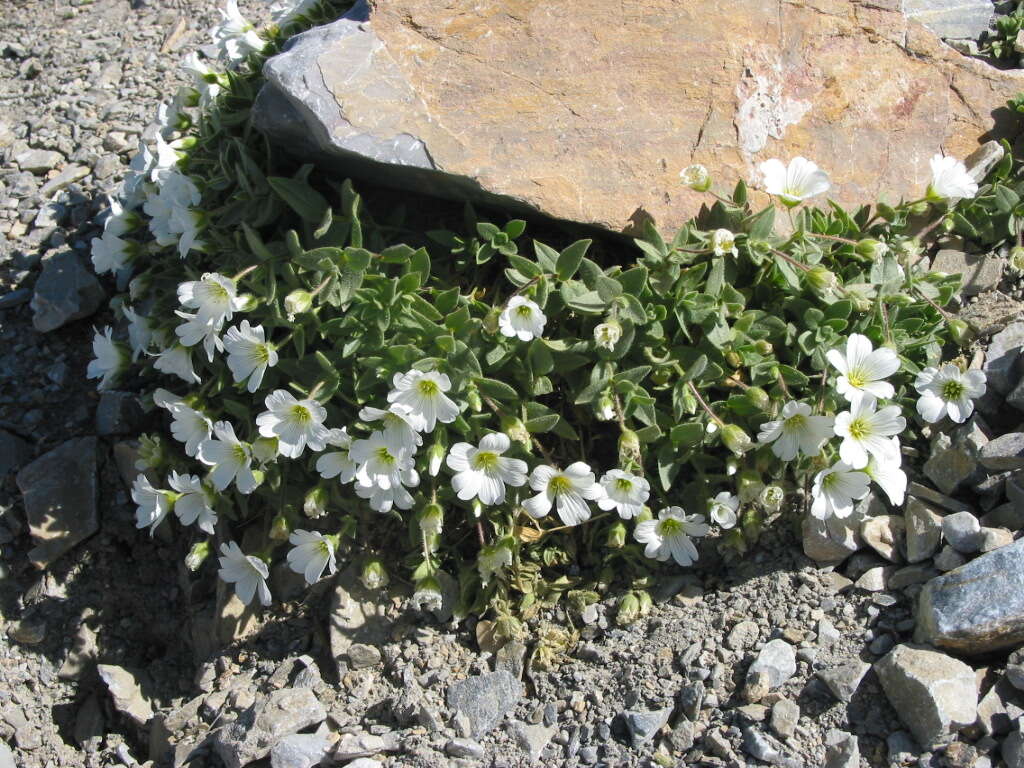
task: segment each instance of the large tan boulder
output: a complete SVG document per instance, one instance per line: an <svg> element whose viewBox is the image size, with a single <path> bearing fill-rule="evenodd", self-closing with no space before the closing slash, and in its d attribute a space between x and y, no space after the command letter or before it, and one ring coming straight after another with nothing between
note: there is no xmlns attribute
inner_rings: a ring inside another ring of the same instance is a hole
<svg viewBox="0 0 1024 768"><path fill-rule="evenodd" d="M672 229L694 214L707 197L679 187L678 172L697 161L711 168L718 190L729 191L738 179L755 180L759 161L801 155L815 160L832 175L834 199L853 206L886 195L890 201L921 196L930 174L927 160L938 151L963 158L985 140L1016 131L1017 119L1003 104L1024 87L1024 73L998 70L958 53L900 11L900 0L785 0L743 3L719 0L373 0L366 22L353 17L309 32L267 63L268 86L258 102L257 123L282 145L322 162L342 157L341 170L456 197L511 200L553 216L622 231L649 216L663 229Z"/></svg>

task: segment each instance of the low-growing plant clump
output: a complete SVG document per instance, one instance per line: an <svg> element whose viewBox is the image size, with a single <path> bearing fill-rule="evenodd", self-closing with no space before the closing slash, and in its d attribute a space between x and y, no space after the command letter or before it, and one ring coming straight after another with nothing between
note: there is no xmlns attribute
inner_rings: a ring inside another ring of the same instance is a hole
<svg viewBox="0 0 1024 768"><path fill-rule="evenodd" d="M170 434L144 436L134 492L139 527L153 529L176 516L181 536L193 537L188 566L233 583L241 600L270 603L269 565L282 558L311 584L344 563L358 563L368 587L399 577L413 582L415 606L491 615L498 632L511 637L539 607L564 597L578 610L612 586L622 591L618 620L628 623L649 606L648 590L659 571L695 563L699 539L717 531L720 546L742 552L756 545L760 529L791 514L846 517L874 483L895 507L902 504L907 482L901 450L925 423L966 420L986 383L956 355L968 328L946 309L958 291L959 277L930 272L920 257L933 233L952 231L991 248L1020 241L1023 185L1009 151L982 181L954 158L934 157L932 183L918 200L845 209L805 204L831 187L827 174L805 158L762 163L758 182L774 203L756 211L742 182L725 195L699 165L683 170L681 183L708 194L709 205L669 240L649 226L634 248L612 241L545 242L528 236L524 220L481 221L468 206L461 227L440 202L442 227L420 226L401 209L369 210L354 185L273 151L247 121L265 60L292 33L339 16L343 5L302 3L276 9L276 26L257 32L230 2L214 35L225 70L188 58L196 83L160 109L156 145L143 145L92 253L97 272L112 272L128 291L113 302L121 323L97 331L90 373L103 389L133 378L166 413Z"/></svg>

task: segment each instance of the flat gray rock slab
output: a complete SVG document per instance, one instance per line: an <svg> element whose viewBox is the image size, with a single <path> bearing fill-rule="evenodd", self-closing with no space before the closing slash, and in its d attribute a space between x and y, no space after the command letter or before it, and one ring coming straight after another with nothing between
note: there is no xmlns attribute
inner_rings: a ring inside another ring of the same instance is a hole
<svg viewBox="0 0 1024 768"><path fill-rule="evenodd" d="M264 757L286 737L322 722L327 718L327 712L310 688L276 690L241 714L236 721L217 731L213 741L214 750L228 768L241 768Z"/></svg>
<svg viewBox="0 0 1024 768"><path fill-rule="evenodd" d="M917 615L916 640L965 655L976 655L1021 645L1024 641L1024 538L1009 545L983 555L928 582L920 594Z"/></svg>
<svg viewBox="0 0 1024 768"><path fill-rule="evenodd" d="M939 37L953 39L978 38L987 28L994 14L994 3L990 0L903 0L903 12L907 17L924 25Z"/></svg>
<svg viewBox="0 0 1024 768"><path fill-rule="evenodd" d="M43 455L23 468L17 475L17 484L22 493L27 520L35 546L29 553L29 558L36 567L44 569L78 544L96 532L99 527L97 504L97 442L95 437L86 437L69 441Z"/></svg>
<svg viewBox="0 0 1024 768"><path fill-rule="evenodd" d="M45 260L42 272L36 284L31 304L35 329L40 332L52 331L70 322L90 316L98 309L105 297L105 292L91 271L86 269L77 254L71 251L62 251Z"/></svg>
<svg viewBox="0 0 1024 768"><path fill-rule="evenodd" d="M18 469L28 462L31 455L31 447L27 441L0 428L0 483L5 478L7 474Z"/></svg>
<svg viewBox="0 0 1024 768"><path fill-rule="evenodd" d="M472 738L480 738L497 726L505 715L512 710L521 697L521 684L512 674L504 670L468 678L452 684L448 689L447 701L449 708L468 717Z"/></svg>

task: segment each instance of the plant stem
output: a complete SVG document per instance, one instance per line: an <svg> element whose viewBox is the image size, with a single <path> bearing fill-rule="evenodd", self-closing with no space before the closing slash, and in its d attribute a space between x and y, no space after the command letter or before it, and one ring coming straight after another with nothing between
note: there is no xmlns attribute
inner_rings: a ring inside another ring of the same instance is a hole
<svg viewBox="0 0 1024 768"><path fill-rule="evenodd" d="M258 264L247 267L235 275L232 279L233 282L236 282L255 270L261 265Z"/></svg>
<svg viewBox="0 0 1024 768"><path fill-rule="evenodd" d="M687 383L688 386L701 406L713 421L720 427L726 426L724 421L715 414L696 388L692 381Z"/></svg>

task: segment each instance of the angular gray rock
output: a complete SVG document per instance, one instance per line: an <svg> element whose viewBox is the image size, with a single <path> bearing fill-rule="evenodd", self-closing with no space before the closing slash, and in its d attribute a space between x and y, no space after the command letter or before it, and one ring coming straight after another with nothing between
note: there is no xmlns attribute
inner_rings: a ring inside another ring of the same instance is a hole
<svg viewBox="0 0 1024 768"><path fill-rule="evenodd" d="M285 737L271 748L270 759L271 768L311 768L320 764L327 752L330 744L325 729L321 728L317 733L309 734L293 734Z"/></svg>
<svg viewBox="0 0 1024 768"><path fill-rule="evenodd" d="M909 497L906 503L905 519L906 541L906 555L909 563L918 563L931 557L935 552L939 545L942 533L942 515L928 504L914 497Z"/></svg>
<svg viewBox="0 0 1024 768"><path fill-rule="evenodd" d="M903 722L923 746L930 749L949 743L959 729L974 724L977 717L977 689L973 670L963 662L928 648L900 644L874 665L886 696Z"/></svg>
<svg viewBox="0 0 1024 768"><path fill-rule="evenodd" d="M23 439L0 428L0 484L9 472L10 473L25 465L31 457L31 446Z"/></svg>
<svg viewBox="0 0 1024 768"><path fill-rule="evenodd" d="M535 762L539 760L544 749L548 744L557 730L555 726L547 726L542 723L534 724L528 724L514 719L510 724L510 730L519 748L525 752L530 760Z"/></svg>
<svg viewBox="0 0 1024 768"><path fill-rule="evenodd" d="M36 567L44 569L79 543L95 533L99 527L97 504L97 445L95 436L71 440L45 454L23 468L17 475L17 484L22 493L26 516L35 546L27 555Z"/></svg>
<svg viewBox="0 0 1024 768"><path fill-rule="evenodd" d="M57 167L64 159L60 152L40 149L31 149L20 153L13 158L22 171L26 171L38 174L43 174Z"/></svg>
<svg viewBox="0 0 1024 768"><path fill-rule="evenodd" d="M144 415L138 395L133 393L113 390L108 390L101 393L96 412L96 430L98 435L103 436L126 435L140 431Z"/></svg>
<svg viewBox="0 0 1024 768"><path fill-rule="evenodd" d="M749 726L742 729L742 746L744 751L760 761L785 768L803 768L803 762L784 755L784 748L780 742L755 727Z"/></svg>
<svg viewBox="0 0 1024 768"><path fill-rule="evenodd" d="M781 738L788 738L794 735L800 717L800 708L795 702L785 698L781 698L772 706L770 722L771 727Z"/></svg>
<svg viewBox="0 0 1024 768"><path fill-rule="evenodd" d="M850 519L842 520L833 517L823 521L807 514L802 523L802 542L804 553L811 559L821 564L837 565L863 546L863 541L860 535L860 519L852 515Z"/></svg>
<svg viewBox="0 0 1024 768"><path fill-rule="evenodd" d="M52 331L70 322L90 316L97 310L105 297L103 289L92 272L84 267L78 255L71 250L56 253L43 261L43 270L35 285L31 306L33 311L33 325L38 332Z"/></svg>
<svg viewBox="0 0 1024 768"><path fill-rule="evenodd" d="M950 546L946 544L934 558L933 563L936 569L943 572L948 572L960 567L966 562L966 558L955 550Z"/></svg>
<svg viewBox="0 0 1024 768"><path fill-rule="evenodd" d="M970 554L978 551L981 543L981 525L977 518L969 512L959 512L944 517L942 521L942 532L949 544L957 551L963 554Z"/></svg>
<svg viewBox="0 0 1024 768"><path fill-rule="evenodd" d="M1017 470L1024 467L1024 432L1010 432L993 439L983 447L980 454L980 462L986 469L997 471Z"/></svg>
<svg viewBox="0 0 1024 768"><path fill-rule="evenodd" d="M859 744L855 735L832 728L826 735L826 751L824 768L858 768L860 764Z"/></svg>
<svg viewBox="0 0 1024 768"><path fill-rule="evenodd" d="M99 664L97 670L101 679L106 686L113 700L115 708L121 713L127 716L139 727L144 727L153 716L154 712L151 703L144 695L140 686L139 679L135 673L118 666L113 665Z"/></svg>
<svg viewBox="0 0 1024 768"><path fill-rule="evenodd" d="M954 443L946 447L935 450L923 468L924 473L943 494L952 494L963 484L969 483L977 477L978 471L977 451L966 445Z"/></svg>
<svg viewBox="0 0 1024 768"><path fill-rule="evenodd" d="M1009 545L983 555L927 583L920 593L917 614L916 640L967 655L974 655L1021 645L1024 641L1024 538Z"/></svg>
<svg viewBox="0 0 1024 768"><path fill-rule="evenodd" d="M987 385L1001 395L1005 395L1017 385L1020 379L1021 369L1024 364L1021 352L1024 347L1024 322L1014 322L992 337L986 354L986 358L983 368L986 374Z"/></svg>
<svg viewBox="0 0 1024 768"><path fill-rule="evenodd" d="M520 682L504 669L454 682L449 688L447 694L447 703L450 708L468 718L472 737L480 738L497 726L505 715L512 710L522 695Z"/></svg>
<svg viewBox="0 0 1024 768"><path fill-rule="evenodd" d="M931 266L932 271L950 274L960 274L962 278L962 290L965 295L972 296L992 289L998 286L1005 266L1005 259L991 254L967 254L959 250L942 249L935 256Z"/></svg>
<svg viewBox="0 0 1024 768"><path fill-rule="evenodd" d="M763 646L747 671L746 678L745 694L748 700L754 702L758 701L771 691L786 683L796 672L796 656L793 646L781 638L770 641Z"/></svg>
<svg viewBox="0 0 1024 768"><path fill-rule="evenodd" d="M939 37L955 39L977 39L987 29L995 11L992 0L904 0L902 5L903 13L910 19L918 22L927 27Z"/></svg>
<svg viewBox="0 0 1024 768"><path fill-rule="evenodd" d="M1005 678L1000 678L985 694L978 703L978 723L987 735L1002 735L1008 733L1014 724L1024 713L1022 706L1021 693Z"/></svg>
<svg viewBox="0 0 1024 768"><path fill-rule="evenodd" d="M888 561L898 563L903 562L903 556L906 546L906 532L904 519L895 515L878 515L864 520L861 524L860 532L863 539L871 548Z"/></svg>
<svg viewBox="0 0 1024 768"><path fill-rule="evenodd" d="M646 711L624 711L623 717L634 748L639 748L644 744L652 740L659 730L666 725L672 713L672 706L660 710Z"/></svg>
<svg viewBox="0 0 1024 768"><path fill-rule="evenodd" d="M856 659L817 672L818 678L822 680L833 694L839 701L847 703L851 701L864 677L871 668L871 664Z"/></svg>
<svg viewBox="0 0 1024 768"><path fill-rule="evenodd" d="M354 643L374 648L388 640L394 621L387 609L390 603L388 591L384 589L374 591L366 588L360 581L360 569L358 564L353 564L338 573L335 578L335 586L332 597L329 621L329 636L331 653L340 671L344 671L352 662L350 651ZM368 660L368 656L361 656L358 649L356 655L359 662Z"/></svg>
<svg viewBox="0 0 1024 768"><path fill-rule="evenodd" d="M219 729L214 733L212 741L214 750L228 768L240 768L264 757L284 738L299 731L319 724L325 720L328 714L311 689L302 688L278 690L261 699L239 715L237 720Z"/></svg>

